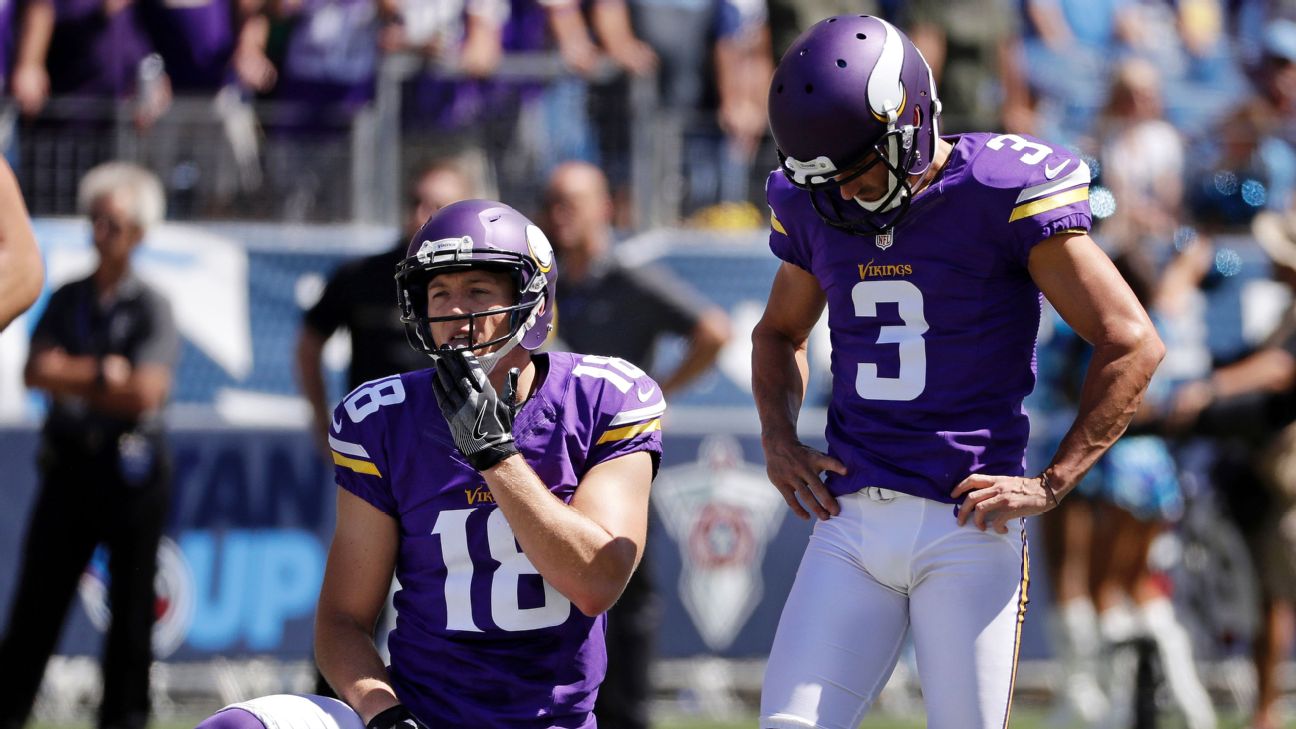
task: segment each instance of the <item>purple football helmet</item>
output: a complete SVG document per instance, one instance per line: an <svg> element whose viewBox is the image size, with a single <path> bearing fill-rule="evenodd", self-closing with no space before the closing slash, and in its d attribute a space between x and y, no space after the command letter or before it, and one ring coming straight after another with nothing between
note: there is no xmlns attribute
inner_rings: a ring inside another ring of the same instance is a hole
<svg viewBox="0 0 1296 729"><path fill-rule="evenodd" d="M411 346L435 358L438 351L429 325L433 322L467 320L473 333L476 319L506 313L510 316L507 333L488 341L476 342L472 337L463 350L480 350L503 342L502 347L491 353L477 355L482 367L488 372L501 357L519 343L528 350L535 350L545 342L552 328L557 270L552 246L542 231L525 216L503 203L486 200L465 200L446 206L434 214L410 240L406 258L397 265L396 278L401 316ZM508 307L461 315L429 317L427 311L427 285L431 278L442 273L478 268L509 272L516 285L516 303Z"/></svg>
<svg viewBox="0 0 1296 729"><path fill-rule="evenodd" d="M783 172L794 185L809 192L817 214L830 225L860 235L871 235L894 227L907 211L912 193L908 177L926 172L932 161L939 136L938 123L941 108L929 65L905 34L884 20L862 14L823 19L799 36L783 56L773 76L769 96L769 120ZM880 162L887 170L887 189L880 199L851 205L841 199L839 186L858 177Z"/></svg>

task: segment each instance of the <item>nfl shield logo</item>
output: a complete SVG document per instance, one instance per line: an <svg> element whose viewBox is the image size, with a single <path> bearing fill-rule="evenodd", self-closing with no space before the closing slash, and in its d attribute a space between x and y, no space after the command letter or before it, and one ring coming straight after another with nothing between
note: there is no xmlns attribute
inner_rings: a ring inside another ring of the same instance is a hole
<svg viewBox="0 0 1296 729"><path fill-rule="evenodd" d="M894 232L889 230L889 231L875 235L875 243L878 248L882 250L885 250L892 246L894 239Z"/></svg>

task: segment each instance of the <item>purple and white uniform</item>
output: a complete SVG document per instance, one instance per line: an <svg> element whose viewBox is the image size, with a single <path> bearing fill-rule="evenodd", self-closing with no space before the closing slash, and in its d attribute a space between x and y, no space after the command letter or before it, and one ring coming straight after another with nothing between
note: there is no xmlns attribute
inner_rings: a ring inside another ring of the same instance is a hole
<svg viewBox="0 0 1296 729"><path fill-rule="evenodd" d="M389 638L391 682L400 700L428 726L536 728L596 726L592 711L605 668L604 617L588 618L542 578L518 546L512 531L481 476L465 463L437 406L431 386L434 371L429 369L373 381L353 391L335 410L330 440L339 485L399 521L400 541L395 575L402 587L395 597L397 624ZM641 450L652 454L655 466L661 454L660 420L666 406L658 385L642 371L620 359L555 352L536 356L537 365L548 372L514 419L514 435L521 454L556 496L569 503L583 476L598 464Z"/></svg>
<svg viewBox="0 0 1296 729"><path fill-rule="evenodd" d="M766 192L772 212L770 246L776 256L815 275L825 292L832 349L832 397L826 434L830 454L847 465L849 475L828 474L827 487L836 496L877 485L950 504L949 492L969 474L1021 475L1029 427L1022 404L1035 382L1034 349L1042 296L1025 267L1032 246L1063 230L1089 229L1088 166L1069 152L1027 137L979 133L947 138L956 144L940 177L913 200L909 214L886 236L858 237L822 224L806 194L792 186L780 170L770 174Z"/></svg>
<svg viewBox="0 0 1296 729"><path fill-rule="evenodd" d="M1021 519L1009 524L1007 535L958 525L949 492L970 474L1021 475L1029 427L1021 403L1035 383L1034 349L1042 296L1026 268L1033 246L1059 233L1089 229L1088 168L1071 153L1026 136L966 133L946 140L955 145L935 180L911 199L908 214L884 234L856 235L825 224L812 206L809 192L794 188L780 170L766 184L772 212L770 246L777 257L814 275L825 293L831 339L833 386L827 429L829 453L846 465L848 475L827 474L827 486L838 498L841 514L816 523L776 633L762 688L762 729L855 729L891 675L907 637L912 637L928 726L937 729L997 729L1008 725L1030 566Z"/></svg>

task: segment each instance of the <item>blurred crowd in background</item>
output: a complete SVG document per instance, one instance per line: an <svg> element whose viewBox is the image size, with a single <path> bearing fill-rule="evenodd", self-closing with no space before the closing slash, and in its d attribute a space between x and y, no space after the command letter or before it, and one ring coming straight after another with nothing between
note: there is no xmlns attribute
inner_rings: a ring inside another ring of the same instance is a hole
<svg viewBox="0 0 1296 729"><path fill-rule="evenodd" d="M640 230L687 220L702 226L757 226L764 173L774 164L764 114L768 78L782 49L813 20L838 12L879 14L905 27L930 60L943 95L945 131L990 130L1035 134L1103 159L1129 160L1108 179L1124 220L1140 220L1150 208L1172 213L1203 166L1232 165L1254 156L1267 174L1267 206L1279 205L1291 186L1291 64L1296 54L1295 8L1264 0L970 0L963 2L852 0L211 0L13 0L0 14L8 105L0 121L0 136L36 215L72 213L76 180L98 161L129 158L158 172L167 187L172 218L393 222L391 201L364 199L374 187L398 198L403 180L430 158L461 156L487 191L534 212L547 174L562 161L581 160L602 166L613 185L619 228Z"/></svg>

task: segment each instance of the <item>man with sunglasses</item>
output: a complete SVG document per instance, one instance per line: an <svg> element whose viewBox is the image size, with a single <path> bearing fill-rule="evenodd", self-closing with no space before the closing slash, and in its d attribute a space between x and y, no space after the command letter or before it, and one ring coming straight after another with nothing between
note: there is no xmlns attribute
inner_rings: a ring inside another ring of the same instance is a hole
<svg viewBox="0 0 1296 729"><path fill-rule="evenodd" d="M1026 594L1028 561L1022 519L1055 507L1126 427L1164 350L1148 317L1101 249L1089 238L1088 168L1061 147L1013 134L939 135L940 104L929 66L903 32L875 17L853 15L827 18L803 33L784 55L770 84L769 117L781 164L767 182L773 252L781 259L764 315L753 332L753 384L769 477L797 516L818 519L779 624L762 687L761 728L854 729L887 681L908 635L913 639L930 728L1004 727L1008 720ZM1034 350L1042 294L1094 348L1077 416L1050 464L1037 476L1023 473L1028 424L1021 402L1034 385ZM800 441L796 422L806 386L808 335L826 308L832 344L832 389L824 454Z"/></svg>
<svg viewBox="0 0 1296 729"><path fill-rule="evenodd" d="M44 391L51 398L37 459L42 481L27 531L17 586L0 651L0 665L15 667L0 684L0 728L22 727L27 719L82 573L99 544L108 547L110 625L103 660L103 688L98 723L100 729L143 729L150 714L149 674L156 601L154 582L158 550L168 506L170 470L162 417L181 343L169 303L135 274L130 259L150 228L162 220L166 201L161 183L153 173L129 163L111 162L92 168L80 182L77 206L88 216L99 263L90 275L60 287L51 296L33 333L24 375L27 386Z"/></svg>

